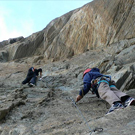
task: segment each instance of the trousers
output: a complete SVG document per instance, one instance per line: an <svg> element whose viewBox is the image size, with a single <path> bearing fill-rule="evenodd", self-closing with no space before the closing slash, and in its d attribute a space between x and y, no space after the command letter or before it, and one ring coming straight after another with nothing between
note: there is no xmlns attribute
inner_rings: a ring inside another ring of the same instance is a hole
<svg viewBox="0 0 135 135"><path fill-rule="evenodd" d="M115 102L117 101L121 101L121 97L127 96L127 94L119 90L114 86L115 87L111 87L105 82L101 82L98 88L98 91L100 98L106 101L111 105Z"/></svg>
<svg viewBox="0 0 135 135"><path fill-rule="evenodd" d="M36 85L36 82L37 78L34 74L34 76L27 76L26 78L22 83L22 84L31 83Z"/></svg>

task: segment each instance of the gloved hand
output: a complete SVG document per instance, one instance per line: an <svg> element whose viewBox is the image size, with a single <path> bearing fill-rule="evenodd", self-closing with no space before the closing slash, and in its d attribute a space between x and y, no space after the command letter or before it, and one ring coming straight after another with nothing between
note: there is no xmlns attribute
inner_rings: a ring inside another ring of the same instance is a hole
<svg viewBox="0 0 135 135"><path fill-rule="evenodd" d="M76 98L76 102L77 102L82 99L82 96L78 95Z"/></svg>

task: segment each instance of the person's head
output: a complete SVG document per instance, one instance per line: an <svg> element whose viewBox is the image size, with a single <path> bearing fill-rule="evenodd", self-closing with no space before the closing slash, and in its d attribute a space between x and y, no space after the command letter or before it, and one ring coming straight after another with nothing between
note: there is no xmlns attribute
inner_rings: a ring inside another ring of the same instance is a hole
<svg viewBox="0 0 135 135"><path fill-rule="evenodd" d="M91 71L91 69L89 68L85 70L83 74L83 79L85 75L85 74Z"/></svg>
<svg viewBox="0 0 135 135"><path fill-rule="evenodd" d="M35 69L34 66L33 68L32 66L31 68L34 73Z"/></svg>

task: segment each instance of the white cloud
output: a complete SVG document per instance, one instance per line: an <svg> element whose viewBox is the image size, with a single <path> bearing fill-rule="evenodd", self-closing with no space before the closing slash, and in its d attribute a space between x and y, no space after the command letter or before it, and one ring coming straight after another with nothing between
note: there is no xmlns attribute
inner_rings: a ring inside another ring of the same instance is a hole
<svg viewBox="0 0 135 135"><path fill-rule="evenodd" d="M0 0L0 42L4 40L9 40L7 39L12 38L20 36L26 37L31 35L33 33L43 29L47 24L57 17L58 17L68 12L81 6L82 6L92 0L73 0L75 1L69 0L67 1L57 0L57 2L53 0L48 0L50 1L7 1L1 2ZM20 6L21 4L21 8Z"/></svg>
<svg viewBox="0 0 135 135"><path fill-rule="evenodd" d="M8 40L9 38L13 38L21 36L26 37L30 35L31 35L34 30L34 21L32 19L28 18L29 19L23 18L19 17L21 18L14 17L14 13L13 15L12 12L6 9L0 7L0 12L1 10L0 15L0 42L4 40Z"/></svg>
<svg viewBox="0 0 135 135"><path fill-rule="evenodd" d="M17 30L15 30L9 31L6 25L6 23L4 19L4 17L0 16L0 41L6 40L10 38L12 38L20 36L22 34Z"/></svg>

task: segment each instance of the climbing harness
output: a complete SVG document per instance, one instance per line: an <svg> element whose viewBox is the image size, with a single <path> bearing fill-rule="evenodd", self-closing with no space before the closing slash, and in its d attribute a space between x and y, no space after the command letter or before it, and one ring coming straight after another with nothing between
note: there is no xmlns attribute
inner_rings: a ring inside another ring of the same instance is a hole
<svg viewBox="0 0 135 135"><path fill-rule="evenodd" d="M96 128L93 130L91 130L90 125L89 127L88 123L84 117L81 111L76 104L76 103L73 98L69 98L72 100L72 103L76 108L82 117L90 131L90 135L94 132L102 132L103 130L103 128Z"/></svg>
<svg viewBox="0 0 135 135"><path fill-rule="evenodd" d="M98 88L102 82L106 83L110 86L108 87L115 87L115 83L112 79L111 81L111 76L105 75L100 76L102 77L97 77L96 79L92 79L91 82L91 89L90 89L92 93L96 94L97 97L100 98L98 91Z"/></svg>

